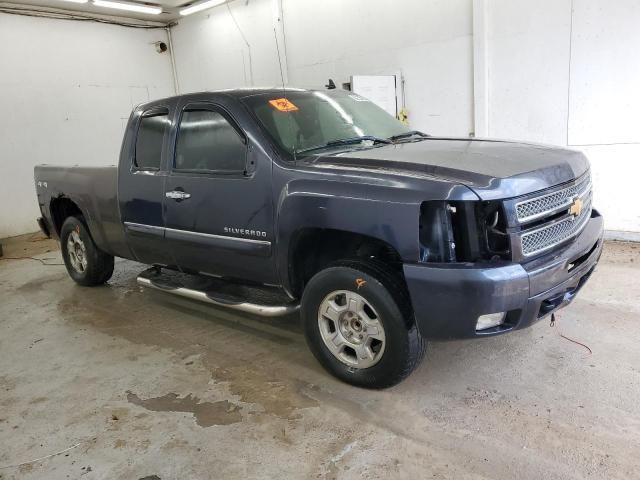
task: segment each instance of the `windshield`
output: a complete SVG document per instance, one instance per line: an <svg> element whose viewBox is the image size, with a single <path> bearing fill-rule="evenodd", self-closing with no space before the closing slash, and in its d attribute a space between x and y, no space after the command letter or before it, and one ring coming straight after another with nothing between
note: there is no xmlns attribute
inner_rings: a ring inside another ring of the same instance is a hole
<svg viewBox="0 0 640 480"><path fill-rule="evenodd" d="M364 146L361 142L352 140L367 136L368 145L373 145L377 139L381 141L394 136L410 132L409 128L369 100L350 92L338 90L328 91L296 91L286 90L281 95L265 94L244 98L245 102L278 145L290 154L305 154L316 153L325 148L356 148Z"/></svg>

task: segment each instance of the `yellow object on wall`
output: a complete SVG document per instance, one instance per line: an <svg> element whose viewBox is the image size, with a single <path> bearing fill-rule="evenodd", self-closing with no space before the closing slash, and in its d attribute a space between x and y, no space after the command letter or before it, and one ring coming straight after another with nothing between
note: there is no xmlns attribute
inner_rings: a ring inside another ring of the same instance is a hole
<svg viewBox="0 0 640 480"><path fill-rule="evenodd" d="M399 112L397 117L403 124L407 125L409 124L408 117L408 111L406 108L402 108Z"/></svg>

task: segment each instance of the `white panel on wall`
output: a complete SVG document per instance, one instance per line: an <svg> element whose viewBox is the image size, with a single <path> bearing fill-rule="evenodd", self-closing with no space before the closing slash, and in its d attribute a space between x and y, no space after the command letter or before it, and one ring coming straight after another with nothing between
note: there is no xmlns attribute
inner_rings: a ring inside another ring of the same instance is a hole
<svg viewBox="0 0 640 480"><path fill-rule="evenodd" d="M391 115L397 116L396 75L355 75L351 77L351 88L353 92L370 100L378 106L382 108Z"/></svg>
<svg viewBox="0 0 640 480"><path fill-rule="evenodd" d="M494 0L486 3L487 15L485 27L487 28L489 110L489 135L493 137L516 139L566 146L567 132L567 95L569 83L569 43L571 24L571 0L541 0L534 2L527 0Z"/></svg>
<svg viewBox="0 0 640 480"><path fill-rule="evenodd" d="M590 159L594 184L595 205L603 214L605 218L605 229L610 230L632 232L640 232L640 209L636 200L638 188L637 184L640 177L640 145L606 145L579 147Z"/></svg>
<svg viewBox="0 0 640 480"><path fill-rule="evenodd" d="M153 42L167 39L164 29L144 30L91 23L32 18L0 14L0 43L3 47L0 81L0 101L4 112L0 119L0 144L2 148L0 183L0 238L38 230L36 219L39 215L33 180L33 165L44 163L67 165L104 165L117 163L125 123L134 104L151 99L173 95L173 86L169 54L157 54Z"/></svg>
<svg viewBox="0 0 640 480"><path fill-rule="evenodd" d="M596 204L605 216L606 228L610 230L640 232L640 207L636 199L637 181L640 176L640 131L638 127L638 115L640 111L640 29L640 3L634 0L575 0L573 14L570 101L569 118L569 145L579 148L587 154L591 161L596 189Z"/></svg>
<svg viewBox="0 0 640 480"><path fill-rule="evenodd" d="M595 205L604 215L607 230L640 232L640 208L635 199L635 180L640 173L640 132L636 118L640 109L640 29L640 3L634 0L545 0L538 2L523 0L494 0L485 2L489 97L489 130L491 136L525 140L573 147L582 150L591 161L596 197Z"/></svg>
<svg viewBox="0 0 640 480"><path fill-rule="evenodd" d="M640 3L636 0L582 0L574 2L569 123L569 145L628 143L640 143L640 131L638 119L640 111L640 26Z"/></svg>

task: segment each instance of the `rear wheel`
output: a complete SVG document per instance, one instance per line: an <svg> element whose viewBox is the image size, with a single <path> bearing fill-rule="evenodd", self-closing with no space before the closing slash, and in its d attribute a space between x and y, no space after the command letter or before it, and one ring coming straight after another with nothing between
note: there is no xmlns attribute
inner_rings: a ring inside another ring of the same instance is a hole
<svg viewBox="0 0 640 480"><path fill-rule="evenodd" d="M321 364L333 375L353 385L369 388L385 388L396 384L410 374L424 356L426 343L419 333L412 318L410 302L401 277L379 262L354 260L339 262L316 274L306 286L302 300L302 319L306 338L311 350Z"/></svg>
<svg viewBox="0 0 640 480"><path fill-rule="evenodd" d="M63 224L60 235L62 255L68 272L72 279L77 283L84 286L93 286L103 284L111 278L114 268L114 257L103 252L96 246L84 222L79 217L68 217Z"/></svg>

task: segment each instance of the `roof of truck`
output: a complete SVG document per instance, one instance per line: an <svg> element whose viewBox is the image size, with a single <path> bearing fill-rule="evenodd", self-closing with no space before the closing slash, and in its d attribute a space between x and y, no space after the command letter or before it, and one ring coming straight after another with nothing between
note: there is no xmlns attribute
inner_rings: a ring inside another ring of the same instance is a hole
<svg viewBox="0 0 640 480"><path fill-rule="evenodd" d="M310 92L315 90L289 87L284 88L280 87L271 87L265 88L258 87L254 88L230 89L221 90L195 92L162 98L142 103L136 107L143 107L152 106L170 100L189 98L197 99L207 95L219 95L230 96L238 98L242 98L264 94L277 96L289 92Z"/></svg>
<svg viewBox="0 0 640 480"><path fill-rule="evenodd" d="M225 94L242 98L243 97L265 94L279 94L289 92L297 92L314 91L309 89L296 88L292 87L270 87L268 88L260 87L250 88L234 89L205 92L200 93L212 93Z"/></svg>

